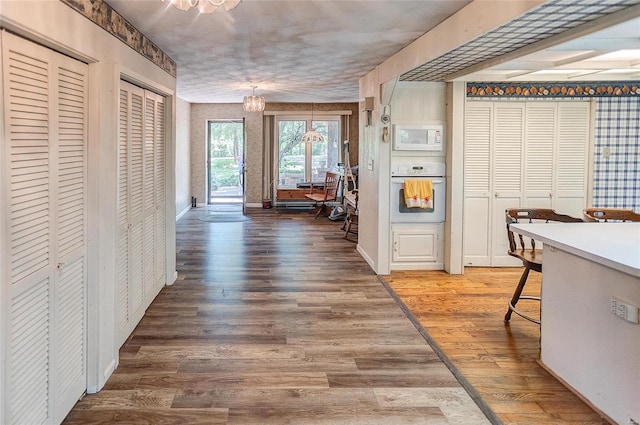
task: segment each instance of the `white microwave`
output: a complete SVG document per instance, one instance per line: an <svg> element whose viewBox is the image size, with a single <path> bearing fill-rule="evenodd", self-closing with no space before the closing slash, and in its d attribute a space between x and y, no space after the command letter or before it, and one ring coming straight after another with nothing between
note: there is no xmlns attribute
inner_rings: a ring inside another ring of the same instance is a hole
<svg viewBox="0 0 640 425"><path fill-rule="evenodd" d="M395 126L393 150L402 151L411 150L418 151L442 151L444 134L443 136L443 125L410 125L396 124Z"/></svg>

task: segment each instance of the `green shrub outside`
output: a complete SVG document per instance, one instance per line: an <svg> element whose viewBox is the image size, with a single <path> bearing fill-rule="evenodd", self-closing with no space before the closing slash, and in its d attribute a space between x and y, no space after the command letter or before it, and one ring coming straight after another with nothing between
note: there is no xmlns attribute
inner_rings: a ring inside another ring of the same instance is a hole
<svg viewBox="0 0 640 425"><path fill-rule="evenodd" d="M239 182L239 170L235 160L232 158L212 158L212 165L211 163L213 179L219 187L230 186L237 186Z"/></svg>

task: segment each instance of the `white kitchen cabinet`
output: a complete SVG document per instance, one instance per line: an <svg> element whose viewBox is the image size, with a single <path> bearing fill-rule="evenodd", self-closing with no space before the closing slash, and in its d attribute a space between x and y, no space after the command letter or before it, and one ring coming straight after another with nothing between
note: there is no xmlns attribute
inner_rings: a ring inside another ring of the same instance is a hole
<svg viewBox="0 0 640 425"><path fill-rule="evenodd" d="M443 223L411 223L409 224L392 224L391 229L392 236L391 263L391 270L413 270L417 269L432 270L438 270L443 269L443 241L441 236L443 229Z"/></svg>

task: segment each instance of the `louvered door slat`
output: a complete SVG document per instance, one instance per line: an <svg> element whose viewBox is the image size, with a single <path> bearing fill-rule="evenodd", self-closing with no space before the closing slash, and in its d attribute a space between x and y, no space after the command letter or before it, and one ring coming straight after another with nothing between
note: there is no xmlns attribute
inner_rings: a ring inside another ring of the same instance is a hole
<svg viewBox="0 0 640 425"><path fill-rule="evenodd" d="M49 413L49 387L48 381L50 365L49 356L49 279L45 279L33 287L14 298L11 304L11 316L12 320L9 338L11 350L10 355L10 408L9 423L18 425L28 423L45 423Z"/></svg>
<svg viewBox="0 0 640 425"><path fill-rule="evenodd" d="M144 220L143 231L143 266L144 292L145 306L151 303L156 294L155 289L155 277L154 258L155 254L154 237L155 230L153 210L152 213L147 215Z"/></svg>
<svg viewBox="0 0 640 425"><path fill-rule="evenodd" d="M128 265L129 245L129 232L128 228L129 218L129 141L130 93L121 81L119 105L119 129L118 152L118 253L117 262L116 305L118 332L117 336L119 346L126 340L129 321L129 311L130 307L129 296L129 269Z"/></svg>
<svg viewBox="0 0 640 425"><path fill-rule="evenodd" d="M70 261L66 256L85 246L85 213L86 195L85 191L86 173L86 156L83 141L86 137L85 117L86 77L86 68L82 66L71 68L75 62L57 68L58 96L58 150L57 154L58 170L58 183L57 187L59 212L58 221L58 234L59 254L62 261ZM68 107L71 98L75 106Z"/></svg>
<svg viewBox="0 0 640 425"><path fill-rule="evenodd" d="M158 95L155 131L155 177L154 181L155 189L155 201L156 205L155 216L155 280L160 289L165 283L166 258L165 249L165 216L166 212L165 203L165 107L164 98Z"/></svg>
<svg viewBox="0 0 640 425"><path fill-rule="evenodd" d="M143 209L143 107L143 96L136 93L131 93L131 116L129 117L130 133L129 138L130 160L129 171L131 175L130 188L129 186L130 195L129 212L130 221L141 220Z"/></svg>
<svg viewBox="0 0 640 425"><path fill-rule="evenodd" d="M49 216L50 210L49 187L50 169L48 128L49 124L48 108L49 96L49 66L46 59L39 59L16 50L5 49L6 61L3 72L7 85L8 103L6 107L10 143L10 220L11 280L14 285L50 264L50 227ZM31 103L40 107L39 112L28 111L21 105ZM40 230L37 234L28 229L28 226ZM27 243L23 245L25 235Z"/></svg>
<svg viewBox="0 0 640 425"><path fill-rule="evenodd" d="M526 114L526 126L524 160L524 184L523 205L530 207L543 208L551 208L553 189L554 151L557 123L556 114L557 106L556 102L541 102L527 105Z"/></svg>
<svg viewBox="0 0 640 425"><path fill-rule="evenodd" d="M490 189L490 152L492 113L492 105L484 103L476 103L474 102L467 107L465 118L465 141L464 145L465 181L465 192L482 192L487 193Z"/></svg>
<svg viewBox="0 0 640 425"><path fill-rule="evenodd" d="M154 208L154 147L155 131L154 127L155 123L155 96L151 94L145 96L144 151L143 201L143 209L146 211Z"/></svg>
<svg viewBox="0 0 640 425"><path fill-rule="evenodd" d="M79 256L73 263L65 264L59 275L56 290L56 318L57 330L56 335L59 348L58 379L56 390L59 397L64 399L70 397L72 401L77 400L78 384L84 384L85 379L85 354L86 350L85 319L85 300L86 295L85 284L85 263L84 256Z"/></svg>
<svg viewBox="0 0 640 425"><path fill-rule="evenodd" d="M132 224L130 229L129 248L128 258L129 262L129 273L130 311L129 316L131 320L136 320L132 318L139 314L144 300L143 273L143 237L142 222L136 224Z"/></svg>
<svg viewBox="0 0 640 425"><path fill-rule="evenodd" d="M500 195L514 196L514 194L520 194L522 187L521 183L522 175L522 154L524 134L524 105L520 104L514 104L502 105L498 104L495 108L494 141L493 158L494 170L494 191Z"/></svg>

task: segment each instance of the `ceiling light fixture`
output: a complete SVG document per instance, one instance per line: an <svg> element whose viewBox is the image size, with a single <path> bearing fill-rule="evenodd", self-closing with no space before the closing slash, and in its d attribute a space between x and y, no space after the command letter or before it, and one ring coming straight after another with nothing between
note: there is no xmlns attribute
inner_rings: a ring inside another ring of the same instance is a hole
<svg viewBox="0 0 640 425"><path fill-rule="evenodd" d="M312 103L311 129L303 134L302 139L303 142L312 143L319 142L323 142L324 140L323 136L319 133L317 132L315 128L313 128L313 118L314 104Z"/></svg>
<svg viewBox="0 0 640 425"><path fill-rule="evenodd" d="M180 10L187 11L192 8L197 8L200 13L214 13L218 7L224 7L224 9L228 11L233 9L239 4L241 0L169 0L173 6Z"/></svg>
<svg viewBox="0 0 640 425"><path fill-rule="evenodd" d="M245 96L243 100L243 110L246 112L260 112L264 111L265 107L265 100L263 96L259 96L255 95L255 90L258 86L252 86L253 90L253 94L250 96Z"/></svg>

